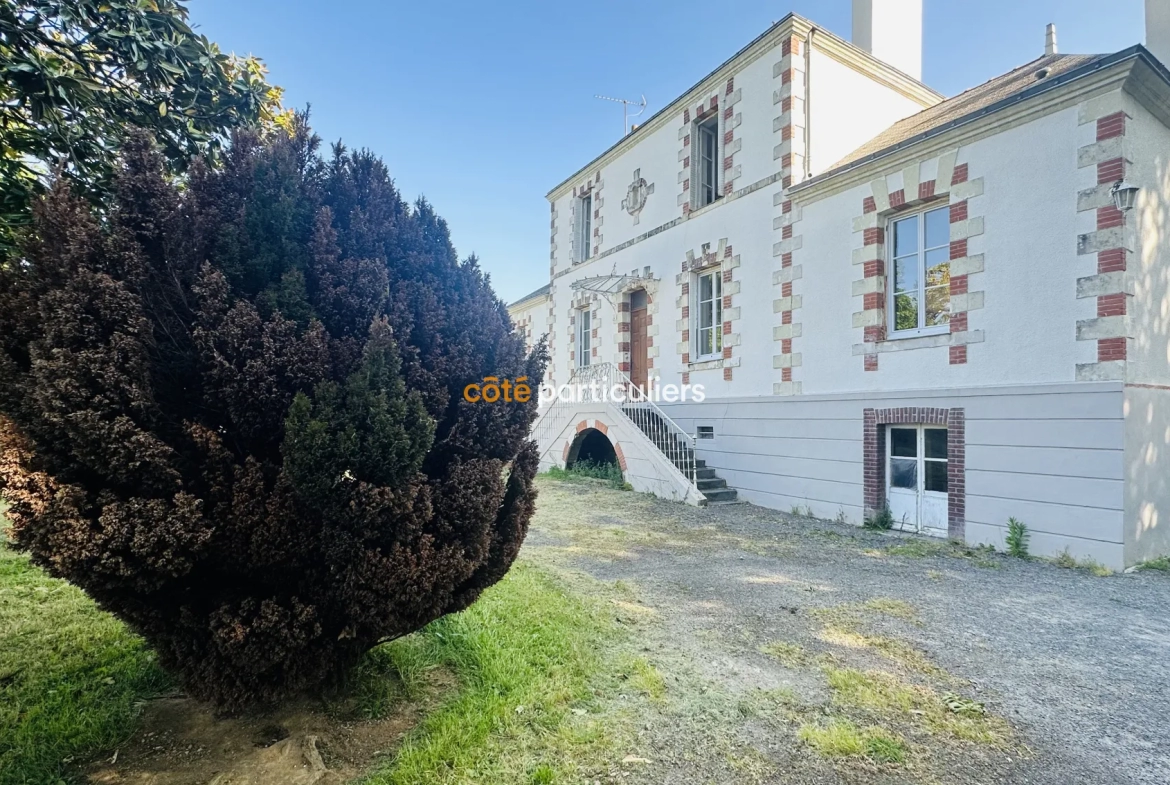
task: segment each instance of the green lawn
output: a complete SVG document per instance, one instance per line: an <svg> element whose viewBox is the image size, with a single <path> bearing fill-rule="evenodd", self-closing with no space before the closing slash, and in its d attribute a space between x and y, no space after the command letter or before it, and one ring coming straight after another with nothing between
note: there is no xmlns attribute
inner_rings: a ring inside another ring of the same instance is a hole
<svg viewBox="0 0 1170 785"><path fill-rule="evenodd" d="M559 580L537 567L519 565L467 612L439 620L417 634L373 650L352 681L351 696L366 716L377 717L391 710L404 691L423 690L429 672L441 668L455 678L455 687L407 738L402 748L367 777L369 785L464 783L553 783L601 770L612 757L621 722L597 714L590 685L600 677L615 678L612 647L620 633L605 606L566 590ZM143 641L72 586L50 578L0 544L0 785L37 785L70 781L74 766L113 749L135 729L142 700L169 688L170 682Z"/></svg>
<svg viewBox="0 0 1170 785"><path fill-rule="evenodd" d="M33 568L25 557L8 551L0 537L0 785L43 785L57 782L68 775L70 761L116 745L134 729L138 701L167 687L168 680L141 639L100 609L80 591Z"/></svg>

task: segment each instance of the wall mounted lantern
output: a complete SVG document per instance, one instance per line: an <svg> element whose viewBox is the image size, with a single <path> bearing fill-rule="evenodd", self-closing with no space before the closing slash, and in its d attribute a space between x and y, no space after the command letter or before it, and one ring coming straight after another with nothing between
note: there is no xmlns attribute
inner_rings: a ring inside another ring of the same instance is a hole
<svg viewBox="0 0 1170 785"><path fill-rule="evenodd" d="M1110 192L1113 198L1114 204L1117 209L1124 213L1129 212L1134 206L1136 202L1136 198L1139 188L1119 179L1112 187Z"/></svg>

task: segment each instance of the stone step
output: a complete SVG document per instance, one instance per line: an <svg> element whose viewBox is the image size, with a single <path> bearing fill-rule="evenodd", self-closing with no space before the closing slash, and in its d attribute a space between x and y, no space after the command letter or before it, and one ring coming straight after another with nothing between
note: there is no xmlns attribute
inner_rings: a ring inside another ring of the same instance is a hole
<svg viewBox="0 0 1170 785"><path fill-rule="evenodd" d="M720 478L702 478L697 481L697 486L700 491L706 494L710 491L726 488L727 484L725 480Z"/></svg>
<svg viewBox="0 0 1170 785"><path fill-rule="evenodd" d="M714 469L701 467L697 467L696 473L699 480L708 479L713 479L717 477ZM696 465L702 462L700 461L696 461Z"/></svg>
<svg viewBox="0 0 1170 785"><path fill-rule="evenodd" d="M721 488L723 489L714 490L704 493L709 503L719 503L736 501L738 497L737 490L728 488Z"/></svg>

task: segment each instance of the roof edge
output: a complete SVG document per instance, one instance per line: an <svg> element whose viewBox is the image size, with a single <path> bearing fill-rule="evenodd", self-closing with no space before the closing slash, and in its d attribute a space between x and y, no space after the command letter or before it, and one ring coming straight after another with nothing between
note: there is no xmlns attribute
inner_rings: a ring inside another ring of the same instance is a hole
<svg viewBox="0 0 1170 785"><path fill-rule="evenodd" d="M789 192L795 195L816 189L820 185L844 174L861 168L957 128L969 125L985 117L996 113L1034 97L1059 89L1071 83L1128 61L1135 61L1145 63L1170 87L1170 70L1153 56L1143 45L1139 44L1092 61L979 109L884 148L856 160L822 173L808 180L793 185Z"/></svg>
<svg viewBox="0 0 1170 785"><path fill-rule="evenodd" d="M768 49L772 39L782 34L786 26L796 35L807 36L810 30L816 30L820 38L828 43L827 53L855 69L866 72L868 76L920 103L925 108L945 100L945 96L824 28L791 11L641 124L635 132L628 133L556 185L546 193L546 198L551 200L587 172L640 141L642 137L665 124L671 115L689 104L693 94L712 81L718 81L732 65L756 49L758 58Z"/></svg>
<svg viewBox="0 0 1170 785"><path fill-rule="evenodd" d="M551 282L544 285L538 289L505 306L510 309L528 302L542 298L547 298L551 290Z"/></svg>

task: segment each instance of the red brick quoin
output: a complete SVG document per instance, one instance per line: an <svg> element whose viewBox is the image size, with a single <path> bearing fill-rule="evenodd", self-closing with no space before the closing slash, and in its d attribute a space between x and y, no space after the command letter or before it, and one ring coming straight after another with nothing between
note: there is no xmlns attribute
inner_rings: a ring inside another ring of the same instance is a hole
<svg viewBox="0 0 1170 785"><path fill-rule="evenodd" d="M945 426L948 430L948 537L963 541L965 533L965 410L961 408L902 407L885 409L867 408L863 410L863 436L864 500L865 516L872 515L885 504L886 425L896 424Z"/></svg>

